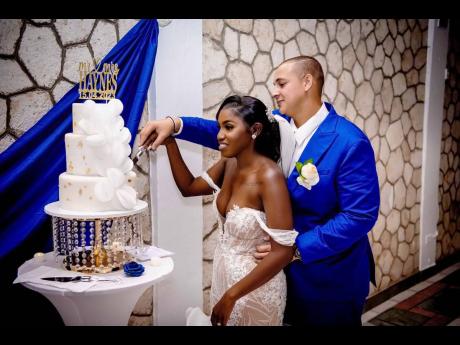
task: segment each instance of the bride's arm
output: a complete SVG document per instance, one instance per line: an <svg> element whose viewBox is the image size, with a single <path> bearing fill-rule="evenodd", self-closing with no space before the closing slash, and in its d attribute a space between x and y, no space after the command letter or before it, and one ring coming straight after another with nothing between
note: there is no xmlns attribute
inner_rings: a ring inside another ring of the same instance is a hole
<svg viewBox="0 0 460 345"><path fill-rule="evenodd" d="M214 325L220 324L225 325L237 300L266 283L285 267L291 260L294 253L294 246L283 246L271 239L270 238L272 249L269 254L247 275L227 290L224 295L214 308L212 313L211 320ZM281 171L273 169L264 174L262 186L262 199L267 219L267 224L270 229L278 229L293 230L292 212L290 200L284 177Z"/></svg>
<svg viewBox="0 0 460 345"><path fill-rule="evenodd" d="M194 177L188 168L183 159L175 139L171 136L165 143L166 148L174 180L182 195L185 197L211 194L213 190L202 177ZM225 168L225 159L221 159L208 170L208 175L218 184L222 180Z"/></svg>

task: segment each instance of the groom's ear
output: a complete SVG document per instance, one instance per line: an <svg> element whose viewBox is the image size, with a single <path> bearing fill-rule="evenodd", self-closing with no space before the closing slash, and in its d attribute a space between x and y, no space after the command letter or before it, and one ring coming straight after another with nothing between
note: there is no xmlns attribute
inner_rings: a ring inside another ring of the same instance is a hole
<svg viewBox="0 0 460 345"><path fill-rule="evenodd" d="M313 84L313 78L312 74L308 73L304 76L303 83L305 93L306 92L310 90L312 88Z"/></svg>

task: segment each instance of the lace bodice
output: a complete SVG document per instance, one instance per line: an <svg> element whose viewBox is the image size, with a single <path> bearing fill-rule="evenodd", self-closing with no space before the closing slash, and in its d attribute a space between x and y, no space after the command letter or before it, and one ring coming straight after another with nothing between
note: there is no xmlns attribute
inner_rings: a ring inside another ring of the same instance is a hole
<svg viewBox="0 0 460 345"><path fill-rule="evenodd" d="M216 247L214 255L211 291L211 309L229 288L242 279L253 270L257 264L253 255L257 245L267 241L269 235L274 240L283 245L293 245L297 234L296 230L281 230L268 228L266 224L266 216L264 212L256 209L234 205L224 218L219 212L216 201L220 189L205 172L201 175L214 190L213 208L217 215L221 234L220 239ZM239 299L235 305L227 325L281 325L286 301L286 281L284 271L280 272L262 286Z"/></svg>
<svg viewBox="0 0 460 345"><path fill-rule="evenodd" d="M222 233L222 241L230 248L240 253L246 252L252 254L255 250L255 246L267 240L269 235L275 241L282 245L289 246L293 245L298 234L296 230L286 230L269 228L266 224L266 216L264 212L259 210L247 207L240 207L234 204L225 217L220 214L217 207L217 197L220 189L212 180L205 171L201 176L214 190L213 208L219 220L219 226Z"/></svg>

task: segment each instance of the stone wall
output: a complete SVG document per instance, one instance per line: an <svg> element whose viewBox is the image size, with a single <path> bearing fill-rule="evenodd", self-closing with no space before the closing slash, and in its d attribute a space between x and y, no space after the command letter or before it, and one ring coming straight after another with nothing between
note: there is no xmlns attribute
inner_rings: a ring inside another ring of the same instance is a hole
<svg viewBox="0 0 460 345"><path fill-rule="evenodd" d="M445 85L445 93L442 133L439 191L439 216L437 229L438 229L436 260L439 260L460 250L460 172L459 165L460 155L459 151L460 147L460 101L459 97L460 89L460 28L458 22L451 21L450 26L447 65L449 75Z"/></svg>
<svg viewBox="0 0 460 345"><path fill-rule="evenodd" d="M119 19L37 19L25 20L1 19L0 25L0 152L6 150L9 146L29 129L79 81L78 63L86 61L98 62L139 20ZM152 325L152 287L143 294L138 302L129 321L133 325ZM136 189L139 193L138 197L150 203L149 192L149 165L144 156L135 167L135 171L138 176ZM142 224L145 242L151 243L151 232L150 213L142 215ZM140 129L148 118L147 107L144 107ZM138 146L139 137L137 134L134 148Z"/></svg>
<svg viewBox="0 0 460 345"><path fill-rule="evenodd" d="M232 93L249 94L259 98L270 108L275 107L271 95L273 71L285 59L301 54L314 56L322 64L325 74L324 100L331 101L337 110L365 131L371 140L374 149L381 193L381 207L377 223L369 235L376 263L378 288L371 291L373 295L418 271L422 135L427 31L428 20L325 20L261 19L231 20L205 19L203 23L203 68L204 116L213 119L220 102ZM78 80L76 65L79 61L101 59L138 20L99 19L67 20L53 19L7 20L2 19L0 26L0 153L37 122ZM450 78L446 83L446 92L439 194L441 208L440 213L437 260L459 249L459 181L458 160L459 132L459 52L458 39L452 39L449 51ZM205 312L210 312L209 299L213 253L217 239L217 220L211 209L212 197L204 197L203 262L203 287ZM132 326L152 324L152 289L148 289L140 299L129 322ZM139 197L149 203L148 161L143 156L137 166ZM204 169L219 160L220 152L204 149ZM151 244L150 214L143 216L144 237ZM146 107L140 123L140 129L148 118Z"/></svg>
<svg viewBox="0 0 460 345"><path fill-rule="evenodd" d="M423 114L427 32L428 20L330 20L258 19L230 20L208 19L203 22L203 61L204 117L214 118L220 102L227 96L234 93L247 94L260 98L270 109L274 106L271 94L273 70L285 59L302 54L313 56L321 63L325 73L324 100L332 102L337 111L359 126L370 138L374 150L381 194L381 207L377 223L369 235L376 263L377 289L371 288L372 295L415 273L418 269ZM205 311L210 312L209 295L211 280L212 257L217 239L217 220L211 208L212 197L204 197L203 201L204 213L203 239L204 243L203 264ZM219 159L219 152L205 149L204 164L205 170Z"/></svg>

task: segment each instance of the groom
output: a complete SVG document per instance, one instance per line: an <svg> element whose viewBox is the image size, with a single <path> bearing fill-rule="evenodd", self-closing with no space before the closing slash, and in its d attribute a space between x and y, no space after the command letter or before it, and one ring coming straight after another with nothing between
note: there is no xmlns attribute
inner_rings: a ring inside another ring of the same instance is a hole
<svg viewBox="0 0 460 345"><path fill-rule="evenodd" d="M285 313L285 323L291 325L338 325L361 326L361 316L371 280L375 286L373 257L367 234L376 222L380 203L378 182L373 151L369 140L359 128L343 117L337 114L332 105L321 100L324 77L321 66L316 59L305 55L285 60L275 71L273 95L279 107L279 111L291 124L296 144L290 164L290 174L286 179L292 202L295 229L299 232L296 242L298 260L292 261L285 269L287 280L287 301ZM149 122L141 132L141 144L156 149L172 132L179 138L217 149L217 122L193 117L169 118L161 120ZM297 162L304 163L311 160L319 176L319 182L307 186L299 181L299 173L295 166ZM259 254L262 258L266 253Z"/></svg>

